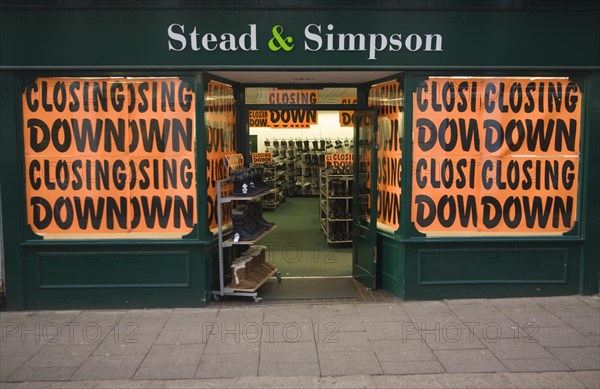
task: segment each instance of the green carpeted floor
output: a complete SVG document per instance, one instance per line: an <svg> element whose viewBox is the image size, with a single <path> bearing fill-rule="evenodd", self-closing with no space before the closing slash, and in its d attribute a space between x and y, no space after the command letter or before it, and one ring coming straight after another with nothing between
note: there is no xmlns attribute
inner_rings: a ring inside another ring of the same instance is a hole
<svg viewBox="0 0 600 389"><path fill-rule="evenodd" d="M309 299L358 298L358 293L354 279L350 278L313 278L285 279L280 282L273 278L267 281L260 289L260 296L265 300L284 300Z"/></svg>
<svg viewBox="0 0 600 389"><path fill-rule="evenodd" d="M276 211L264 211L263 215L266 220L275 223L278 227L258 243L267 246L267 260L279 269L283 277L341 276L348 276L352 274L352 247L339 248L328 245L320 228L319 219L319 198L288 198Z"/></svg>

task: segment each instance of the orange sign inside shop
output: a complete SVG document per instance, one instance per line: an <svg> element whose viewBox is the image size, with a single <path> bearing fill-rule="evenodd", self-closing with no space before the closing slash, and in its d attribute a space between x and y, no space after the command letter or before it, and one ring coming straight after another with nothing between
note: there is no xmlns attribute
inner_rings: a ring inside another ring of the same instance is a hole
<svg viewBox="0 0 600 389"><path fill-rule="evenodd" d="M354 127L353 116L355 111L339 111L339 123L341 127ZM340 100L340 104L352 104L357 105L357 97L341 97Z"/></svg>
<svg viewBox="0 0 600 389"><path fill-rule="evenodd" d="M40 235L64 238L65 234L118 234L143 233L152 238L153 234L174 233L184 235L191 232L196 223L195 148L194 136L195 126L194 91L188 83L176 78L39 78L27 85L22 97L27 218L33 232Z"/></svg>
<svg viewBox="0 0 600 389"><path fill-rule="evenodd" d="M251 158L252 163L259 164L261 164L272 161L272 153L270 152L258 152L256 153L252 153Z"/></svg>
<svg viewBox="0 0 600 389"><path fill-rule="evenodd" d="M412 220L418 230L425 233L561 234L572 229L576 220L580 149L582 93L576 82L562 78L431 78L419 84L413 97L413 168Z"/></svg>

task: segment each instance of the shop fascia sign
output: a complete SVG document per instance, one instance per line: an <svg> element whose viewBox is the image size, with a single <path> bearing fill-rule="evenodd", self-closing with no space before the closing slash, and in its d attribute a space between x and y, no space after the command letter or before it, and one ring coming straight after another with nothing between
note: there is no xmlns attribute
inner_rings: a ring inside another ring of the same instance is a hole
<svg viewBox="0 0 600 389"><path fill-rule="evenodd" d="M376 33L337 32L334 25L309 24L304 27L303 40L299 45L296 37L286 34L282 25L276 25L272 27L271 32L264 40L267 44L268 49L273 52L289 52L300 49L306 52L365 52L368 60L378 60L378 53L403 51L416 52L443 52L443 38L441 34L435 33L418 34L414 33L409 34L395 33L390 34ZM213 52L217 51L228 52L255 52L260 51L256 24L248 24L248 32L237 34L227 32L219 34L211 32L199 32L198 26L188 26L184 24L173 23L167 27L168 45L168 50L179 52L187 50Z"/></svg>

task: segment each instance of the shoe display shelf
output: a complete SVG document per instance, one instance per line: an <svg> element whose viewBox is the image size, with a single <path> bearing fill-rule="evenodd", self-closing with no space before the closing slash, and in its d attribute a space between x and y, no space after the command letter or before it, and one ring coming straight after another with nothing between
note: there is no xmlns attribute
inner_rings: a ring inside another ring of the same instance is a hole
<svg viewBox="0 0 600 389"><path fill-rule="evenodd" d="M321 169L320 174L320 195L319 210L321 227L326 239L329 244L343 244L352 242L352 197L353 174L349 173L333 172L327 169Z"/></svg>
<svg viewBox="0 0 600 389"><path fill-rule="evenodd" d="M325 155L333 153L347 153L352 151L353 145L350 139L342 139L333 140L330 138L317 138L315 139L285 139L265 140L265 146L267 151L272 152L273 157L273 161L278 161L286 166L285 172L285 181L282 186L285 195L289 197L295 196L300 197L304 196L311 197L319 196L319 179L320 169L325 167L324 161Z"/></svg>
<svg viewBox="0 0 600 389"><path fill-rule="evenodd" d="M252 246L275 229L275 225L267 227L251 239L235 239L236 229L225 229L223 225L223 205L229 203L246 203L249 213L251 203L256 204L259 210L263 209L260 203L262 198L276 193L276 189L268 189L255 194L243 195L238 196L234 195L223 197L221 188L223 184L231 182L230 178L217 181L217 202L218 238L219 282L219 290L213 291L213 298L218 301L221 296L231 296L252 297L256 303L261 301L257 291L267 280L274 276L281 282L281 275L277 268L265 261L265 246ZM248 250L231 265L232 273L231 281L226 285L225 268L225 251L230 250L235 246L248 246ZM255 247L264 247L256 251Z"/></svg>
<svg viewBox="0 0 600 389"><path fill-rule="evenodd" d="M264 168L264 175L263 179L265 184L269 186L271 190L262 197L262 209L276 210L285 199L285 195L283 191L282 186L285 181L285 173L277 169L276 164L272 163L259 164Z"/></svg>

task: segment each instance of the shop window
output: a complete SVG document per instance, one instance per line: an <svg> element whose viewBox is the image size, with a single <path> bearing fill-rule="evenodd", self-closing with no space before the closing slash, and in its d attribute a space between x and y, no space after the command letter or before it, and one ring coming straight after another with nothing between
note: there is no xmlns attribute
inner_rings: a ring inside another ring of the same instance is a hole
<svg viewBox="0 0 600 389"><path fill-rule="evenodd" d="M196 224L195 147L195 94L191 85L180 78L39 78L27 85L22 97L27 219L32 232L46 239L80 239L179 238L191 232Z"/></svg>
<svg viewBox="0 0 600 389"><path fill-rule="evenodd" d="M541 235L561 235L573 229L577 218L579 174L582 93L577 83L567 78L516 77L512 78L431 77L419 84L413 96L413 162L411 220L418 231L430 236Z"/></svg>
<svg viewBox="0 0 600 389"><path fill-rule="evenodd" d="M382 230L394 231L399 228L401 186L402 159L403 117L403 92L399 80L393 80L374 85L369 89L368 106L376 108L378 125L377 141L378 147L377 153L378 165L378 194L377 198L378 228Z"/></svg>
<svg viewBox="0 0 600 389"><path fill-rule="evenodd" d="M235 154L237 149L235 133L236 129L236 102L233 86L215 81L209 81L206 86L205 95L205 106L206 150L208 186L207 188L208 226L215 234L218 228L217 213L217 180L225 179L228 175L225 170L224 157ZM231 223L231 204L226 204L223 208L223 225ZM232 183L226 183L221 187L225 195L230 194L233 188Z"/></svg>

